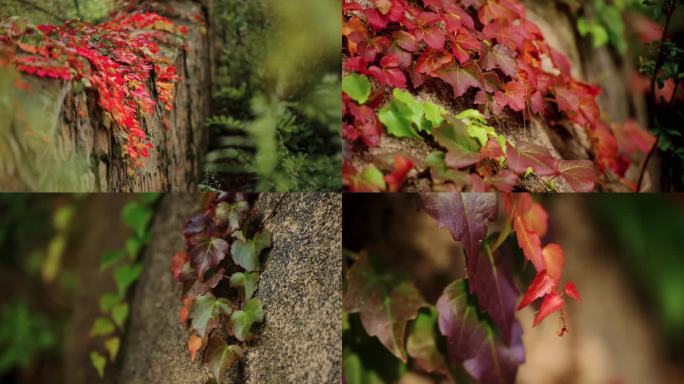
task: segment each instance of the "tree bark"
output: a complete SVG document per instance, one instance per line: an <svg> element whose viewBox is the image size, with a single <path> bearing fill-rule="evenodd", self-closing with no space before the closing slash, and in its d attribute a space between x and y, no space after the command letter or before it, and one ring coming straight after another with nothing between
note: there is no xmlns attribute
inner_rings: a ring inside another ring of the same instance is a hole
<svg viewBox="0 0 684 384"><path fill-rule="evenodd" d="M0 148L7 149L6 154L0 158L4 164L0 167L0 189L7 191L101 191L124 192L155 191L195 191L199 180L207 136L203 121L208 117L211 85L208 19L208 8L200 1L177 0L164 2L145 2L142 6L168 17L176 24L187 26L189 31L185 47L174 48L170 53L181 79L176 85L176 95L168 129L164 127L160 111L143 117L143 126L155 147L141 169L136 170L134 175L129 175L128 167L121 153L121 142L115 138L117 128L105 126L102 110L97 103L96 92L74 92L70 83L65 84L54 80L27 79L38 92L30 98L43 102L39 112L47 115L49 130L39 142L26 134L34 127L27 126L20 113L14 112L10 130L0 135ZM54 175L54 167L62 164L65 169L75 155L82 166L81 172L68 181ZM154 96L153 83L147 86ZM200 15L203 23L196 21L196 15Z"/></svg>
<svg viewBox="0 0 684 384"><path fill-rule="evenodd" d="M256 294L264 303L265 320L257 329L257 338L247 345L245 357L227 373L224 383L339 383L341 378L341 196L337 194L261 194L255 207L269 219L264 227L273 233L273 247L265 263ZM198 361L192 362L186 344L190 332L178 322L178 312L181 307L181 288L170 273L171 256L184 247L182 225L198 209L198 195L169 195L162 203L152 228L152 241L144 256L144 272L136 288L131 317L122 349L122 364L117 383L206 383L211 376L206 365Z"/></svg>

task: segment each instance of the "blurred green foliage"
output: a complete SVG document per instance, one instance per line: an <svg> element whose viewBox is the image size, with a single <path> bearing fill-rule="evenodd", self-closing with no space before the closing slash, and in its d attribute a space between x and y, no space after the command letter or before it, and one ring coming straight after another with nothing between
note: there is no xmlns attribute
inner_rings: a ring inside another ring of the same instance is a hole
<svg viewBox="0 0 684 384"><path fill-rule="evenodd" d="M19 299L6 305L0 312L0 376L13 368L27 368L37 354L51 350L57 347L58 341L57 333L50 325L45 316L37 312L30 310L25 300Z"/></svg>
<svg viewBox="0 0 684 384"><path fill-rule="evenodd" d="M672 345L682 345L684 341L684 260L682 252L682 228L684 228L684 200L679 195L649 194L641 195L596 196L588 200L595 218L599 223L608 240L617 246L623 253L627 267L638 286L653 305L655 315L659 319Z"/></svg>
<svg viewBox="0 0 684 384"><path fill-rule="evenodd" d="M253 189L261 191L275 190L284 191L341 190L341 133L340 64L339 57L340 3L334 0L308 0L293 2L270 0L259 0L247 2L232 0L216 0L214 4L213 24L221 47L214 68L213 116L206 122L213 135L211 151L207 155L207 171L217 173L218 183L206 187L229 189L244 189L246 181L237 177L231 177L231 173L255 173Z"/></svg>

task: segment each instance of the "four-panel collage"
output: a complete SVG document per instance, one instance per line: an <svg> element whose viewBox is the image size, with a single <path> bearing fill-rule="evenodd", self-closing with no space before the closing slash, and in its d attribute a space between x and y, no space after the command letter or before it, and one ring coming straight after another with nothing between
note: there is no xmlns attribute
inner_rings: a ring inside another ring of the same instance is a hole
<svg viewBox="0 0 684 384"><path fill-rule="evenodd" d="M637 384L684 383L684 193L684 1L673 0L0 0L0 291L0 384L113 384Z"/></svg>

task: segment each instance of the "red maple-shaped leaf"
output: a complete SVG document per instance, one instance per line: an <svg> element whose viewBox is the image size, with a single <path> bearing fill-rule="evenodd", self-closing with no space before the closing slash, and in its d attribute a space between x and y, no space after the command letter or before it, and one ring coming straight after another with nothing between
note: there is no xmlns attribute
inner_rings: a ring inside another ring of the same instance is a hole
<svg viewBox="0 0 684 384"><path fill-rule="evenodd" d="M442 67L452 62L453 62L453 56L448 52L443 50L427 49L417 58L415 68L418 73L425 74L432 74Z"/></svg>
<svg viewBox="0 0 684 384"><path fill-rule="evenodd" d="M428 46L434 49L443 49L446 41L446 36L443 30L437 24L442 20L439 14L431 12L420 12L416 18L416 30L412 32L418 40L422 40Z"/></svg>
<svg viewBox="0 0 684 384"><path fill-rule="evenodd" d="M500 170L496 175L492 176L487 176L484 178L484 182L490 184L499 191L505 193L511 193L513 188L519 180L519 176L512 172L507 170Z"/></svg>
<svg viewBox="0 0 684 384"><path fill-rule="evenodd" d="M385 180L389 188L389 192L396 192L400 190L403 183L409 171L413 168L414 164L411 160L405 157L400 154L396 154L394 158L394 168L391 174L385 175Z"/></svg>
<svg viewBox="0 0 684 384"><path fill-rule="evenodd" d="M589 160L561 160L559 163L559 170L561 176L575 192L590 192L594 190L597 177L595 167L593 162Z"/></svg>
<svg viewBox="0 0 684 384"><path fill-rule="evenodd" d="M563 307L564 301L560 295L556 292L552 291L544 297L539 311L535 317L533 323L533 327L538 325L543 319L552 313L558 311Z"/></svg>
<svg viewBox="0 0 684 384"><path fill-rule="evenodd" d="M519 304L516 308L516 310L521 310L537 299L550 293L551 293L556 284L553 278L544 270L540 270L531 283L527 291Z"/></svg>
<svg viewBox="0 0 684 384"><path fill-rule="evenodd" d="M547 232L548 226L548 215L542 205L536 202L532 202L530 207L521 215L524 223L525 228L532 232L537 233L541 237L545 236Z"/></svg>
<svg viewBox="0 0 684 384"><path fill-rule="evenodd" d="M544 262L542 254L541 242L538 234L527 230L524 225L522 217L517 216L513 222L513 227L516 233L518 244L523 251L526 259L532 263L537 271L540 271L544 269Z"/></svg>
<svg viewBox="0 0 684 384"><path fill-rule="evenodd" d="M553 243L549 243L543 248L542 253L547 274L553 279L555 285L560 281L564 266L564 254L562 248L557 244Z"/></svg>
<svg viewBox="0 0 684 384"><path fill-rule="evenodd" d="M382 84L385 84L395 88L406 88L406 78L400 67L400 60L398 56L393 54L388 54L381 59L380 63L381 67L375 66L368 67L368 73Z"/></svg>
<svg viewBox="0 0 684 384"><path fill-rule="evenodd" d="M462 28L452 37L450 37L452 52L460 64L463 64L469 60L472 53L478 51L482 43L470 32L466 28Z"/></svg>
<svg viewBox="0 0 684 384"><path fill-rule="evenodd" d="M503 91L497 91L494 96L494 100L498 104L498 108L502 109L506 106L508 106L513 110L517 112L523 111L525 109L528 86L523 80L511 80L503 86Z"/></svg>
<svg viewBox="0 0 684 384"><path fill-rule="evenodd" d="M515 52L505 45L498 44L490 48L489 46L483 49L484 53L480 62L481 67L485 70L492 70L496 68L500 69L505 74L512 77L516 75L517 71L517 66L515 58Z"/></svg>
<svg viewBox="0 0 684 384"><path fill-rule="evenodd" d="M538 176L548 176L558 174L559 170L558 160L551 155L548 149L539 145L528 143L518 143L516 146L509 145L507 152L507 159L509 167L512 171L521 174L525 173L529 167L535 172Z"/></svg>
<svg viewBox="0 0 684 384"><path fill-rule="evenodd" d="M630 119L621 124L617 124L615 127L615 132L619 148L628 155L630 155L636 152L648 153L656 141L656 137L646 130L637 122Z"/></svg>
<svg viewBox="0 0 684 384"><path fill-rule="evenodd" d="M346 109L353 118L353 124L344 124L343 129L343 137L353 142L360 138L366 146L373 147L379 145L381 136L383 131L382 125L373 109L365 105L361 106L351 101L347 103Z"/></svg>
<svg viewBox="0 0 684 384"><path fill-rule="evenodd" d="M470 87L480 88L482 85L482 74L480 68L474 63L471 61L462 66L459 66L455 64L442 68L437 72L437 76L448 84L452 86L454 93L454 97L461 97Z"/></svg>
<svg viewBox="0 0 684 384"><path fill-rule="evenodd" d="M443 15L447 32L453 34L458 32L463 26L468 30L474 30L475 28L474 22L471 16L464 10L459 6L452 3L447 2L447 4L444 8Z"/></svg>
<svg viewBox="0 0 684 384"><path fill-rule="evenodd" d="M582 303L582 299L574 283L570 281L569 281L565 284L564 289L564 293L578 302Z"/></svg>
<svg viewBox="0 0 684 384"><path fill-rule="evenodd" d="M398 31L394 32L393 37L395 43L400 47L405 50L409 52L414 52L418 50L419 46L418 41L415 36L403 30Z"/></svg>

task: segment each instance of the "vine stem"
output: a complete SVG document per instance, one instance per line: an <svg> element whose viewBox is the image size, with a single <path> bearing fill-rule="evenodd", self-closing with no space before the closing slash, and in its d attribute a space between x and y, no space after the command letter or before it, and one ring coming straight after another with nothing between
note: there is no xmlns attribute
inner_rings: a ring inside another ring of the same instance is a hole
<svg viewBox="0 0 684 384"><path fill-rule="evenodd" d="M276 205L271 211L267 217L263 220L259 228L260 231L265 225L272 217L278 209L286 197L289 196L290 192L287 192L281 197Z"/></svg>
<svg viewBox="0 0 684 384"><path fill-rule="evenodd" d="M665 57L665 53L664 44L672 17L677 6L676 0L666 0L663 6L663 12L665 13L666 17L665 23L662 34L658 53L654 68L654 71L651 79L649 95L649 102L651 114L654 112L655 106L657 101L655 91L658 72L664 63ZM649 162L657 148L658 140L656 139L641 167L637 184L637 192L641 190L643 179Z"/></svg>

